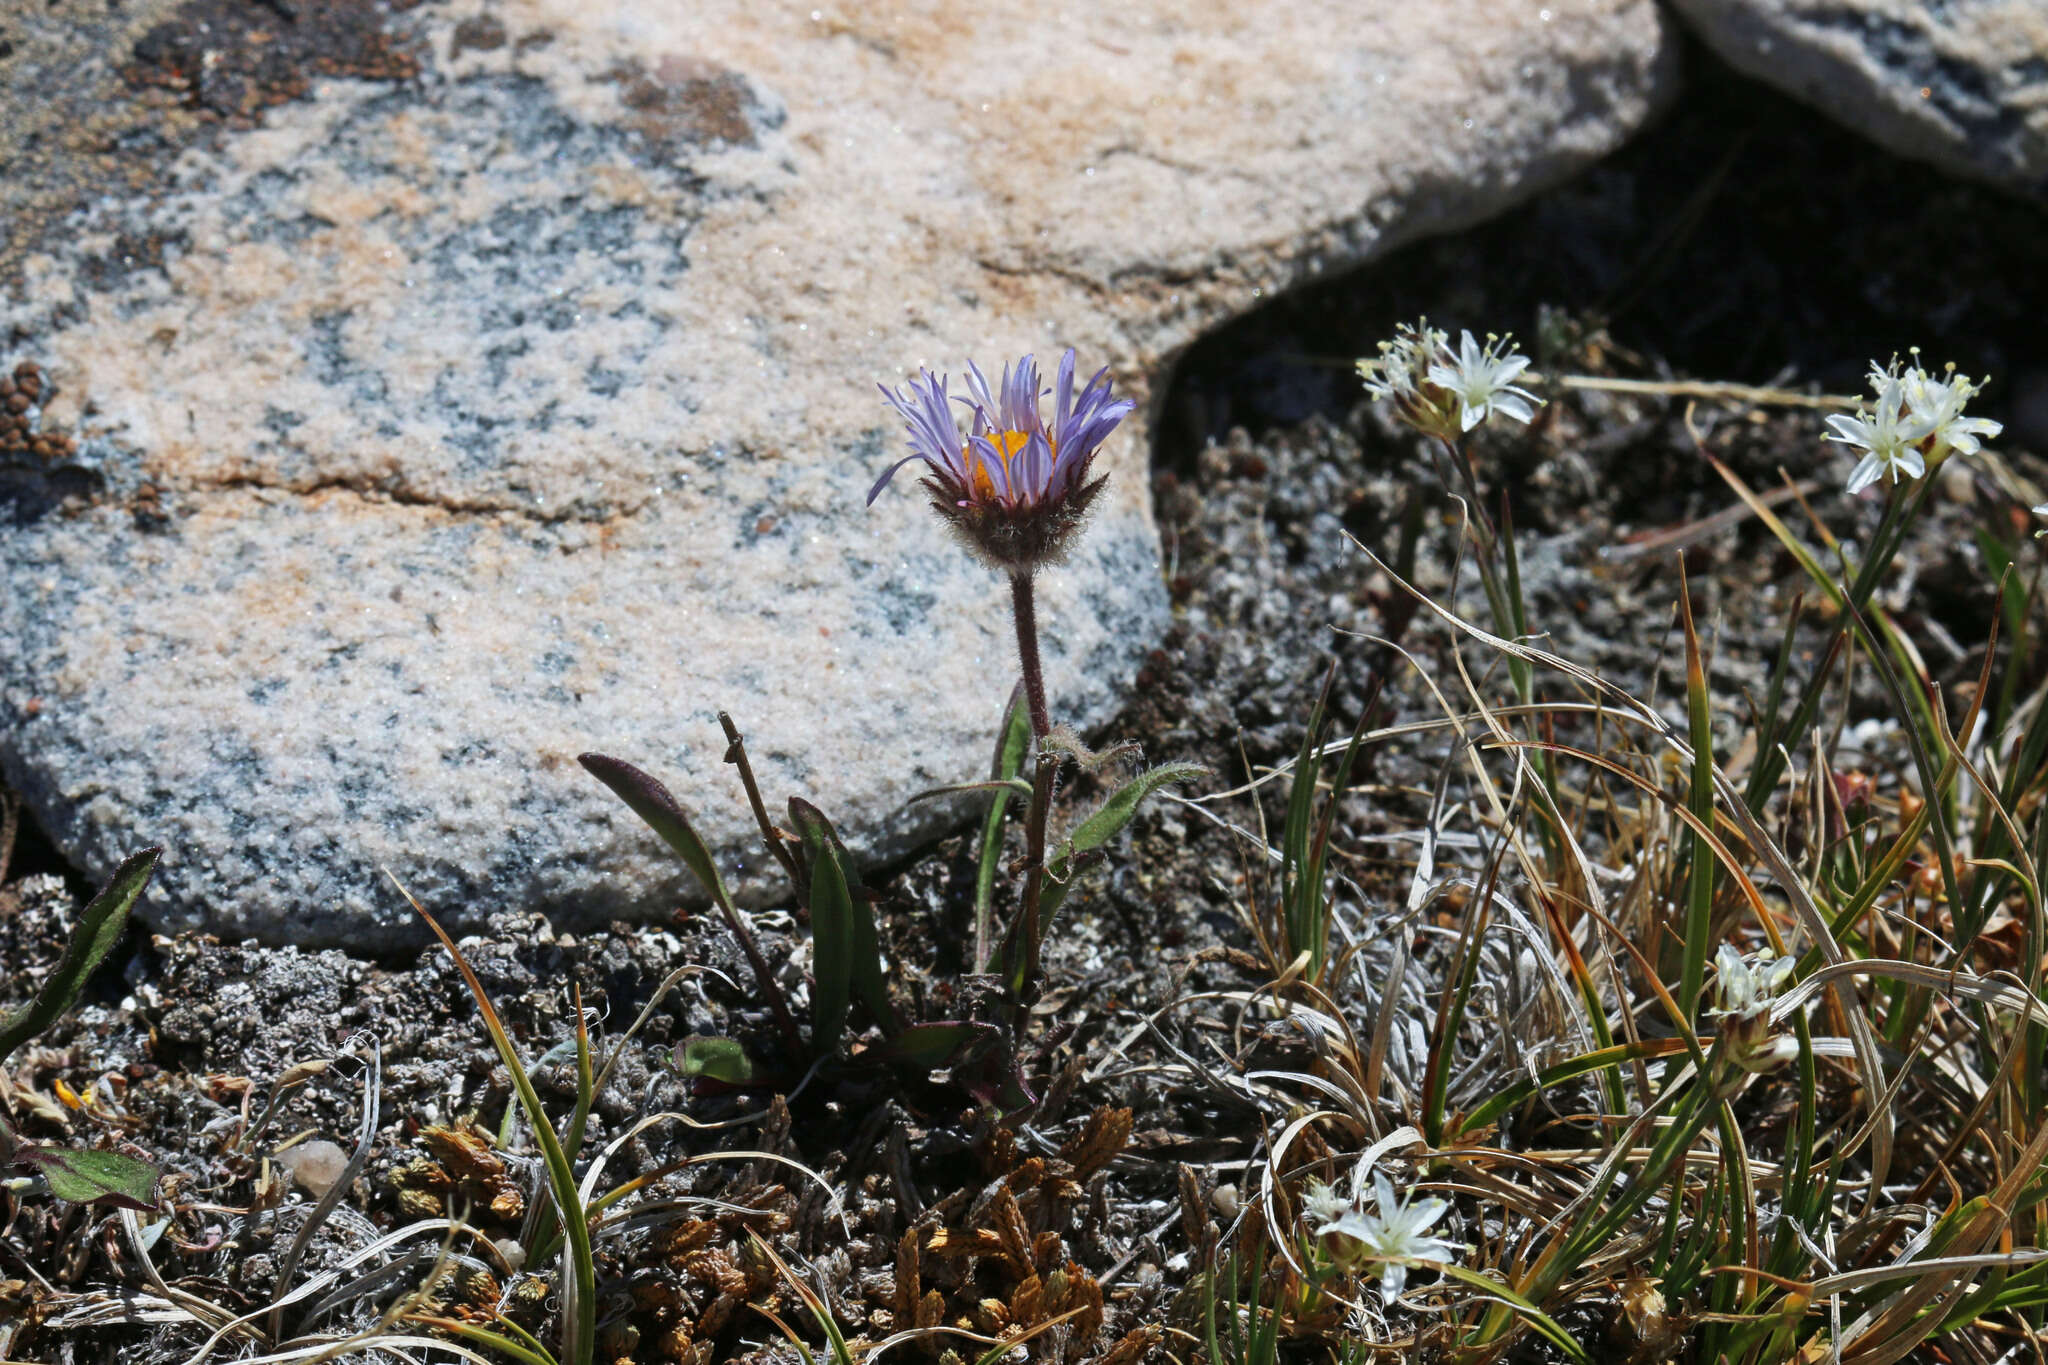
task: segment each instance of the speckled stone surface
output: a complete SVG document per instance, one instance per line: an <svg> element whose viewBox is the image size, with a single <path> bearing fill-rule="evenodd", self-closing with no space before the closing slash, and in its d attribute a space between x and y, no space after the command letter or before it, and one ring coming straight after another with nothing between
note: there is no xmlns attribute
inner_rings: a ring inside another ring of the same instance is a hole
<svg viewBox="0 0 2048 1365"><path fill-rule="evenodd" d="M1078 553L1041 590L1055 711L1085 725L1109 717L1167 613L1143 473L1146 401L1190 338L1283 288L1498 210L1611 150L1649 115L1674 82L1670 33L1650 0L1456 0L1417 6L1130 3L1097 15L937 3L810 10L722 0L518 0L398 12L370 75L310 73L297 97L264 105L239 85L217 92L220 126L159 150L156 171L101 190L16 232L0 294L1 373L27 359L43 366L27 426L65 441L0 458L0 766L64 850L97 875L144 842L170 849L143 911L160 926L375 948L415 940L418 929L380 867L459 925L513 904L575 924L663 912L687 891L680 871L572 755L595 747L666 779L742 881L758 855L714 716L736 713L770 798L810 797L871 857L901 853L949 818L911 794L979 774L1014 667L1004 587L953 547L907 482L868 511L861 497L899 438L874 381L1072 343L1142 401L1104 455L1114 480ZM80 64L70 77L182 119L221 69L166 46L148 97L118 63Z"/></svg>
<svg viewBox="0 0 2048 1365"><path fill-rule="evenodd" d="M1958 175L1991 181L2024 194L2048 200L2048 0L1673 0L1674 5L1716 52L1731 64L1811 104L1897 153L1933 162Z"/></svg>

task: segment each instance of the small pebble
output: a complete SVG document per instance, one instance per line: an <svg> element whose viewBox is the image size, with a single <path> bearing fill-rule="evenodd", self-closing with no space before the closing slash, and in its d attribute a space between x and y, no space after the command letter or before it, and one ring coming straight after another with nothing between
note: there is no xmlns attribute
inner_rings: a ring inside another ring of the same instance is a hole
<svg viewBox="0 0 2048 1365"><path fill-rule="evenodd" d="M1968 505L1974 498L1974 476L1965 461L1952 458L1946 462L1940 474L1942 496L1949 502L1959 505Z"/></svg>
<svg viewBox="0 0 2048 1365"><path fill-rule="evenodd" d="M323 1139L309 1139L277 1154L276 1162L290 1173L298 1184L316 1198L323 1197L341 1178L348 1163L348 1154L336 1143Z"/></svg>

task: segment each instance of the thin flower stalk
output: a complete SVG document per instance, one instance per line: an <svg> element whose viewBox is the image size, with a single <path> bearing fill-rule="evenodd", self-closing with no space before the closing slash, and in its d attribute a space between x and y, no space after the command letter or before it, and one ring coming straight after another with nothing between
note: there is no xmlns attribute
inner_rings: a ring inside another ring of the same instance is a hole
<svg viewBox="0 0 2048 1365"><path fill-rule="evenodd" d="M1060 758L1046 747L1053 725L1043 679L1035 591L1037 570L1064 558L1106 480L1092 474L1093 459L1111 432L1134 407L1132 400L1114 396L1106 367L1076 389L1076 353L1070 348L1061 356L1051 388L1041 388L1036 362L1029 354L1005 368L996 386L970 361L965 398L952 399L948 377L925 371L902 392L882 387L883 397L904 421L910 451L881 474L867 496L870 505L904 465L922 461L931 505L972 556L1009 577L1020 666L1034 740L1032 795L1026 817L1027 862L1020 914L1007 937L1004 976L1016 1007L1012 1024L1021 1032L1028 1018L1028 996L1038 977L1040 913L1046 874L1046 835ZM965 404L970 418L964 434L955 423L953 402ZM1042 400L1053 398L1050 421L1042 414Z"/></svg>
<svg viewBox="0 0 2048 1365"><path fill-rule="evenodd" d="M1401 419L1440 447L1454 484L1466 503L1477 546L1476 562L1498 632L1508 639L1522 633L1523 617L1500 580L1500 536L1481 496L1466 445L1467 436L1495 415L1527 425L1543 401L1515 383L1527 370L1529 359L1513 350L1512 336L1489 335L1483 345L1466 329L1454 351L1445 332L1430 327L1426 318L1412 325L1402 323L1391 340L1380 342L1378 358L1358 361L1357 369L1370 397L1390 402ZM1526 665L1517 670L1518 691L1525 690Z"/></svg>
<svg viewBox="0 0 2048 1365"><path fill-rule="evenodd" d="M1390 402L1401 419L1432 442L1448 472L1445 481L1463 499L1476 550L1473 557L1497 634L1515 640L1527 634L1526 610L1521 599L1512 541L1504 538L1481 495L1467 443L1470 434L1494 416L1528 425L1544 401L1515 382L1526 374L1530 361L1513 349L1512 336L1489 334L1483 345L1466 329L1454 350L1446 332L1430 327L1426 318L1397 328L1395 337L1379 344L1377 359L1359 360L1357 369L1370 397ZM1547 751L1538 750L1532 762L1550 800L1544 814L1544 840L1553 856L1562 852L1553 820L1559 804L1553 763ZM1506 662L1517 701L1526 709L1534 704L1534 677L1528 662L1512 655Z"/></svg>

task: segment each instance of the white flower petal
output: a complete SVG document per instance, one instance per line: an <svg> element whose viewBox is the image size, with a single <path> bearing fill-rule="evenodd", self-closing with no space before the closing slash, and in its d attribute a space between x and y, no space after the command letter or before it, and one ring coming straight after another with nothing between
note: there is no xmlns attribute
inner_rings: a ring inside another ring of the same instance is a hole
<svg viewBox="0 0 2048 1365"><path fill-rule="evenodd" d="M1516 391L1508 393L1496 399L1493 404L1494 411L1521 423L1526 424L1533 420L1535 412L1531 402Z"/></svg>

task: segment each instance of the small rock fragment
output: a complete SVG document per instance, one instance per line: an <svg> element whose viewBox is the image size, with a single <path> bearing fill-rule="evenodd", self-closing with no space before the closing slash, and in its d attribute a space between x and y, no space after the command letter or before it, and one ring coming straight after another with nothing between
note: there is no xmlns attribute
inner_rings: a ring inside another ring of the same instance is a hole
<svg viewBox="0 0 2048 1365"><path fill-rule="evenodd" d="M278 1164L288 1170L298 1184L316 1198L324 1197L342 1177L348 1164L348 1155L336 1142L315 1138L298 1143L276 1155Z"/></svg>

